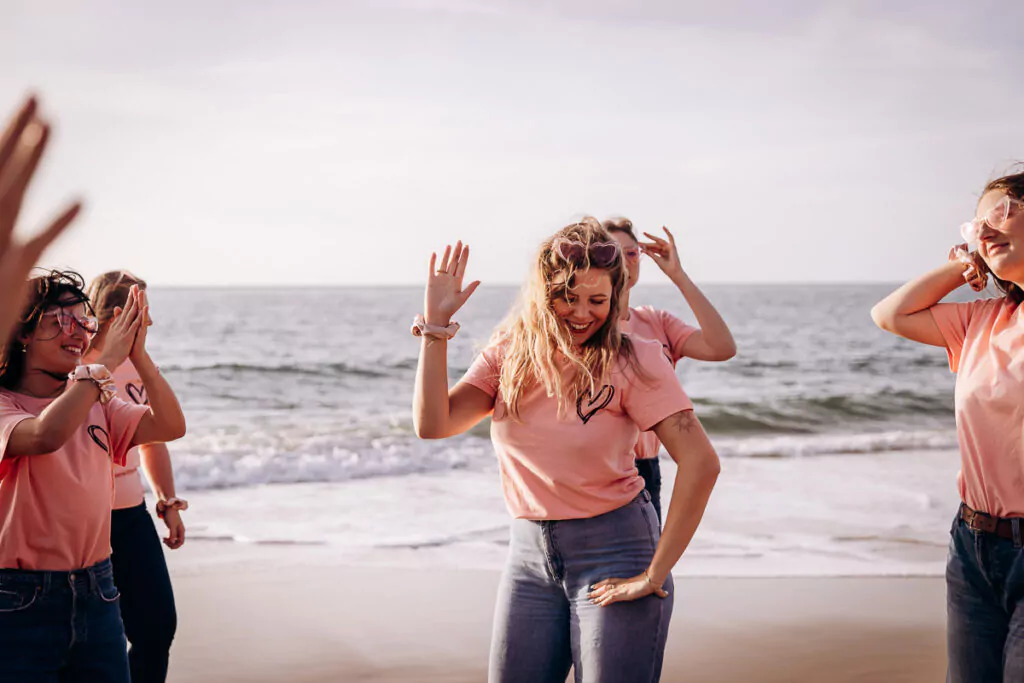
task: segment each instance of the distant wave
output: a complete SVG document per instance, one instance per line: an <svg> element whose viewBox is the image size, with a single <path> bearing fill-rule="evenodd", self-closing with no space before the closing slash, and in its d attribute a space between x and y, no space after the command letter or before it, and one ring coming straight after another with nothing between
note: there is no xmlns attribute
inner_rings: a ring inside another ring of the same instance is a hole
<svg viewBox="0 0 1024 683"><path fill-rule="evenodd" d="M322 376L326 375L341 376L345 375L375 378L391 376L396 371L414 369L415 365L410 365L403 360L392 364L371 367L359 366L344 362L322 363L288 363L273 365L266 365L242 363L225 363L201 364L185 366L179 365L171 365L164 368L164 372L207 373L227 373L240 375L253 374L263 374L270 375L285 374L309 376L309 375Z"/></svg>
<svg viewBox="0 0 1024 683"><path fill-rule="evenodd" d="M765 433L772 434L805 434L836 430L844 425L852 425L867 422L887 422L897 420L904 416L914 418L919 421L922 416L937 418L953 415L952 395L948 394L931 395L902 390L859 394L766 399L758 401L724 402L695 399L697 413L708 432L713 434L734 435Z"/></svg>

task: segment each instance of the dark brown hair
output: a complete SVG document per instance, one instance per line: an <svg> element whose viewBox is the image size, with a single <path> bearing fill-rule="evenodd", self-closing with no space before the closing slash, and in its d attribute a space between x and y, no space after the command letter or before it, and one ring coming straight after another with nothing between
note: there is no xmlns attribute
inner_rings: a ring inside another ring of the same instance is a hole
<svg viewBox="0 0 1024 683"><path fill-rule="evenodd" d="M985 186L982 195L994 190L1001 191L1014 199L1024 201L1024 171L1002 176L991 181ZM1024 302L1024 291L1015 283L1000 279L990 272L997 288L1016 305Z"/></svg>
<svg viewBox="0 0 1024 683"><path fill-rule="evenodd" d="M51 270L43 275L29 278L27 299L19 317L18 323L0 349L0 387L14 389L21 380L24 372L25 347L19 338L33 333L38 325L42 315L48 308L63 307L84 303L91 313L92 309L84 289L85 283L81 275L73 271Z"/></svg>
<svg viewBox="0 0 1024 683"><path fill-rule="evenodd" d="M628 235L635 243L640 243L634 231L634 227L630 219L621 216L607 219L603 221L602 226L607 232L612 233L618 232Z"/></svg>
<svg viewBox="0 0 1024 683"><path fill-rule="evenodd" d="M145 281L126 270L118 270L104 273L94 278L90 283L86 292L95 309L97 318L102 326L112 319L116 308L125 308L129 292L132 286L136 285L143 290L148 286Z"/></svg>

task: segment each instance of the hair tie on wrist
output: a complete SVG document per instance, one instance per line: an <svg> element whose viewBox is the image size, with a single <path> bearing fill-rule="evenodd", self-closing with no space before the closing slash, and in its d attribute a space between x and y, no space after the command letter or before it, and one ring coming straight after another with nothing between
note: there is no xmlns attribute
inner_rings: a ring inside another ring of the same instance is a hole
<svg viewBox="0 0 1024 683"><path fill-rule="evenodd" d="M975 256L962 246L953 247L953 254L954 258L966 267L963 273L964 278L974 291L982 291L987 285L987 273L979 269ZM977 279L972 278L971 273L976 275Z"/></svg>
<svg viewBox="0 0 1024 683"><path fill-rule="evenodd" d="M417 314L414 319L411 332L416 337L424 337L434 340L447 340L453 338L460 328L459 323L453 322L446 326L441 326L428 324L425 319L421 314Z"/></svg>

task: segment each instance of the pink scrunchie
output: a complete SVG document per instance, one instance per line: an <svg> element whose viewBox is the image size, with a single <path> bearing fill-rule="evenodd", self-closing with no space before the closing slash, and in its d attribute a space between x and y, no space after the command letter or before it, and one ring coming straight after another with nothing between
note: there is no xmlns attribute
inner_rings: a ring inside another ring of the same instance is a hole
<svg viewBox="0 0 1024 683"><path fill-rule="evenodd" d="M421 314L416 314L411 330L412 335L419 337L421 336L433 339L448 340L455 336L460 328L459 323L453 322L446 326L429 325Z"/></svg>

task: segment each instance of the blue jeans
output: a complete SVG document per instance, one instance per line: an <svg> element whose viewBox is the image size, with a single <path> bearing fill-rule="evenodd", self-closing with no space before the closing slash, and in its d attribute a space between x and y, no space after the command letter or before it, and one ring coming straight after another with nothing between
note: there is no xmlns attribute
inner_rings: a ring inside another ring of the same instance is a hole
<svg viewBox="0 0 1024 683"><path fill-rule="evenodd" d="M953 525L946 572L947 590L947 619L948 683L1005 683L1024 681L1024 556L1021 543L972 529L958 518Z"/></svg>
<svg viewBox="0 0 1024 683"><path fill-rule="evenodd" d="M0 683L130 683L125 638L109 558L87 568L70 572L0 569Z"/></svg>
<svg viewBox="0 0 1024 683"><path fill-rule="evenodd" d="M652 683L659 680L673 601L671 576L664 586L671 596L664 599L651 595L638 600L597 607L587 599L590 585L605 578L629 578L642 573L651 561L660 536L659 524L646 490L627 505L594 518L560 521L513 520L508 560L499 589L491 647L489 679L492 683L563 683L572 665L577 683Z"/></svg>
<svg viewBox="0 0 1024 683"><path fill-rule="evenodd" d="M635 461L638 472L643 479L645 484L645 489L651 498L651 502L657 515L659 522L662 522L661 501L661 491L662 481L660 463L659 457L638 460Z"/></svg>
<svg viewBox="0 0 1024 683"><path fill-rule="evenodd" d="M121 593L119 602L126 635L130 644L129 663L132 683L164 683L167 675L170 648L175 634L177 621L174 597L161 541L150 514L144 503L131 508L117 509L112 512L111 529L112 560L115 582Z"/></svg>

